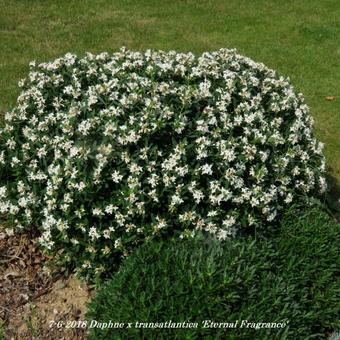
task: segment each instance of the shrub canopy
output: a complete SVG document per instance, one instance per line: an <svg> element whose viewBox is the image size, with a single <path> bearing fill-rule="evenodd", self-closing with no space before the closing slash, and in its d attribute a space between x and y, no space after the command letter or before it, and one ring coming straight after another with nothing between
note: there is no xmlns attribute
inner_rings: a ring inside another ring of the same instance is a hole
<svg viewBox="0 0 340 340"><path fill-rule="evenodd" d="M11 223L8 233L31 224L37 225L42 232L40 243L51 252L59 254L61 259L74 265L83 273L99 273L112 266L144 240L158 235L189 237L202 230L214 234L220 239L226 239L242 229L271 223L285 207L302 194L314 195L325 189L323 147L313 137L312 120L301 94L296 94L289 82L261 64L239 55L233 50L223 49L196 57L191 53L183 53L156 51L134 52L123 49L116 53L88 54L81 59L71 53L48 63L32 63L28 77L19 83L22 89L15 108L6 114L4 125L0 133L0 161L2 186L0 190L0 213L5 214Z"/></svg>

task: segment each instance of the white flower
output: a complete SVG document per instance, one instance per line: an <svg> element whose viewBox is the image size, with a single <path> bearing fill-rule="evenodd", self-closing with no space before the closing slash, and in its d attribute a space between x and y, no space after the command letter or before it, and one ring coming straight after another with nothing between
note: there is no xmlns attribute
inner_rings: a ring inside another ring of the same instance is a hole
<svg viewBox="0 0 340 340"><path fill-rule="evenodd" d="M202 191L198 190L194 190L192 194L193 194L194 199L197 204L199 204L202 199L204 198L204 193L203 195Z"/></svg>
<svg viewBox="0 0 340 340"><path fill-rule="evenodd" d="M1 151L0 154L0 164L5 164L4 158L5 156L4 151Z"/></svg>
<svg viewBox="0 0 340 340"><path fill-rule="evenodd" d="M274 210L271 214L268 215L267 220L268 221L273 221L275 218L277 214L278 213Z"/></svg>
<svg viewBox="0 0 340 340"><path fill-rule="evenodd" d="M15 150L16 143L12 137L11 139L9 139L6 143L6 144L8 147L8 148L13 150L14 148Z"/></svg>
<svg viewBox="0 0 340 340"><path fill-rule="evenodd" d="M188 172L188 166L186 165L182 167L178 167L175 169L176 173L178 173L181 177L185 176Z"/></svg>
<svg viewBox="0 0 340 340"><path fill-rule="evenodd" d="M158 216L156 217L157 223L155 226L156 229L159 230L165 228L167 225L166 221L164 220L166 219L161 218Z"/></svg>
<svg viewBox="0 0 340 340"><path fill-rule="evenodd" d="M104 214L102 210L103 209L98 208L94 208L92 211L93 216L103 216Z"/></svg>
<svg viewBox="0 0 340 340"><path fill-rule="evenodd" d="M28 198L22 197L18 200L18 204L20 207L24 207L23 208L27 206L29 202L27 199Z"/></svg>
<svg viewBox="0 0 340 340"><path fill-rule="evenodd" d="M2 199L6 197L7 187L5 186L1 186L0 189L0 199Z"/></svg>
<svg viewBox="0 0 340 340"><path fill-rule="evenodd" d="M149 184L150 184L152 188L156 187L156 186L159 181L159 176L155 174L152 174L150 178L147 179L149 180L147 180Z"/></svg>
<svg viewBox="0 0 340 340"><path fill-rule="evenodd" d="M59 219L56 224L58 230L59 229L61 231L63 231L69 228L69 226L67 222L60 219Z"/></svg>
<svg viewBox="0 0 340 340"><path fill-rule="evenodd" d="M119 208L113 205L114 204L109 204L105 209L105 213L109 214L110 216L113 212L114 211L119 210L117 209Z"/></svg>
<svg viewBox="0 0 340 340"><path fill-rule="evenodd" d="M138 165L134 163L133 162L130 166L130 172L134 174L140 174L142 171L142 167L141 167Z"/></svg>
<svg viewBox="0 0 340 340"><path fill-rule="evenodd" d="M212 169L212 165L210 164L211 165L207 164L204 164L201 168L201 172L204 176L204 174L212 175L213 173Z"/></svg>
<svg viewBox="0 0 340 340"><path fill-rule="evenodd" d="M95 227L91 227L89 231L89 237L92 239L90 240L98 239L100 236L96 228Z"/></svg>
<svg viewBox="0 0 340 340"><path fill-rule="evenodd" d="M111 231L109 229L105 229L103 232L103 236L105 239L109 239L111 234Z"/></svg>
<svg viewBox="0 0 340 340"><path fill-rule="evenodd" d="M227 229L233 226L234 224L235 226L236 220L234 216L227 216L227 218L222 221L222 223L223 227Z"/></svg>
<svg viewBox="0 0 340 340"><path fill-rule="evenodd" d="M236 233L236 229L234 228L229 228L227 230L223 229L220 229L217 233L217 238L220 240L224 240L234 236Z"/></svg>
<svg viewBox="0 0 340 340"><path fill-rule="evenodd" d="M209 211L207 215L209 217L213 217L218 215L218 212L215 210L211 210L213 211Z"/></svg>
<svg viewBox="0 0 340 340"><path fill-rule="evenodd" d="M14 229L12 228L6 228L6 233L9 237L10 236L14 235Z"/></svg>
<svg viewBox="0 0 340 340"><path fill-rule="evenodd" d="M320 176L319 179L320 186L321 190L322 193L326 191L328 186L327 187L327 183L325 178Z"/></svg>
<svg viewBox="0 0 340 340"><path fill-rule="evenodd" d="M182 198L178 195L176 194L172 196L171 199L171 203L172 205L176 205L180 204L184 202Z"/></svg>
<svg viewBox="0 0 340 340"><path fill-rule="evenodd" d="M86 186L84 182L80 181L79 183L75 183L73 186L74 188L81 192L82 191L86 188Z"/></svg>
<svg viewBox="0 0 340 340"><path fill-rule="evenodd" d="M285 199L284 198L285 203L289 204L290 203L291 203L293 199L293 195L290 193L288 193Z"/></svg>
<svg viewBox="0 0 340 340"><path fill-rule="evenodd" d="M122 246L122 242L120 238L118 238L114 243L114 248L121 248Z"/></svg>
<svg viewBox="0 0 340 340"><path fill-rule="evenodd" d="M112 174L111 177L113 181L113 182L118 183L122 180L123 176L124 175L121 175L119 171L115 170Z"/></svg>

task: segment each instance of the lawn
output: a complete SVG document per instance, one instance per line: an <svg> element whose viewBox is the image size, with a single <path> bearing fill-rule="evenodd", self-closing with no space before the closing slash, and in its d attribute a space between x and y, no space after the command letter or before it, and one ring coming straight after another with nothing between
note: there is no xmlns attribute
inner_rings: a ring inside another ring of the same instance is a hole
<svg viewBox="0 0 340 340"><path fill-rule="evenodd" d="M274 1L216 0L212 1L178 0L165 1L147 0L131 1L86 0L50 1L0 0L0 111L5 111L12 107L18 94L17 81L27 74L28 64L31 60L44 61L60 56L70 51L81 55L85 52L115 51L123 45L131 49L142 50L148 48L199 52L218 49L222 47L235 48L241 53L278 71L283 75L290 77L296 89L303 93L314 117L317 137L325 143L325 152L328 163L329 173L340 182L340 140L339 136L340 118L340 19L340 8L338 0L323 0Z"/></svg>

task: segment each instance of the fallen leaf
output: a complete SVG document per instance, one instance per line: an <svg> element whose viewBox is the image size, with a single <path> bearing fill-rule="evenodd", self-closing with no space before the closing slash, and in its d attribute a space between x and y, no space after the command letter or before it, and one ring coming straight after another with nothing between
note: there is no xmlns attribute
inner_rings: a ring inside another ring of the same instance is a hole
<svg viewBox="0 0 340 340"><path fill-rule="evenodd" d="M325 99L329 101L333 101L337 99L336 98L335 96L326 96Z"/></svg>
<svg viewBox="0 0 340 340"><path fill-rule="evenodd" d="M4 272L4 278L6 279L10 276L19 276L20 274L18 272L14 271L9 271L6 270L5 274Z"/></svg>

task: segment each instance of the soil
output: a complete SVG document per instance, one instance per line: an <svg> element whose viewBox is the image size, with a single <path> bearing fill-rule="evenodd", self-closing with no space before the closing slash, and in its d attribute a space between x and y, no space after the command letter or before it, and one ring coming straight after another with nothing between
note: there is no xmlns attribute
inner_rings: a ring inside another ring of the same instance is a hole
<svg viewBox="0 0 340 340"><path fill-rule="evenodd" d="M51 274L43 270L44 262L52 260L40 252L36 239L36 235L31 231L9 237L2 232L0 226L0 338L20 340L31 339L45 340L78 339L85 339L85 331L81 326L81 322L84 318L87 303L93 294L92 290L73 276L66 277L63 273L55 272ZM78 321L79 323L71 322Z"/></svg>

